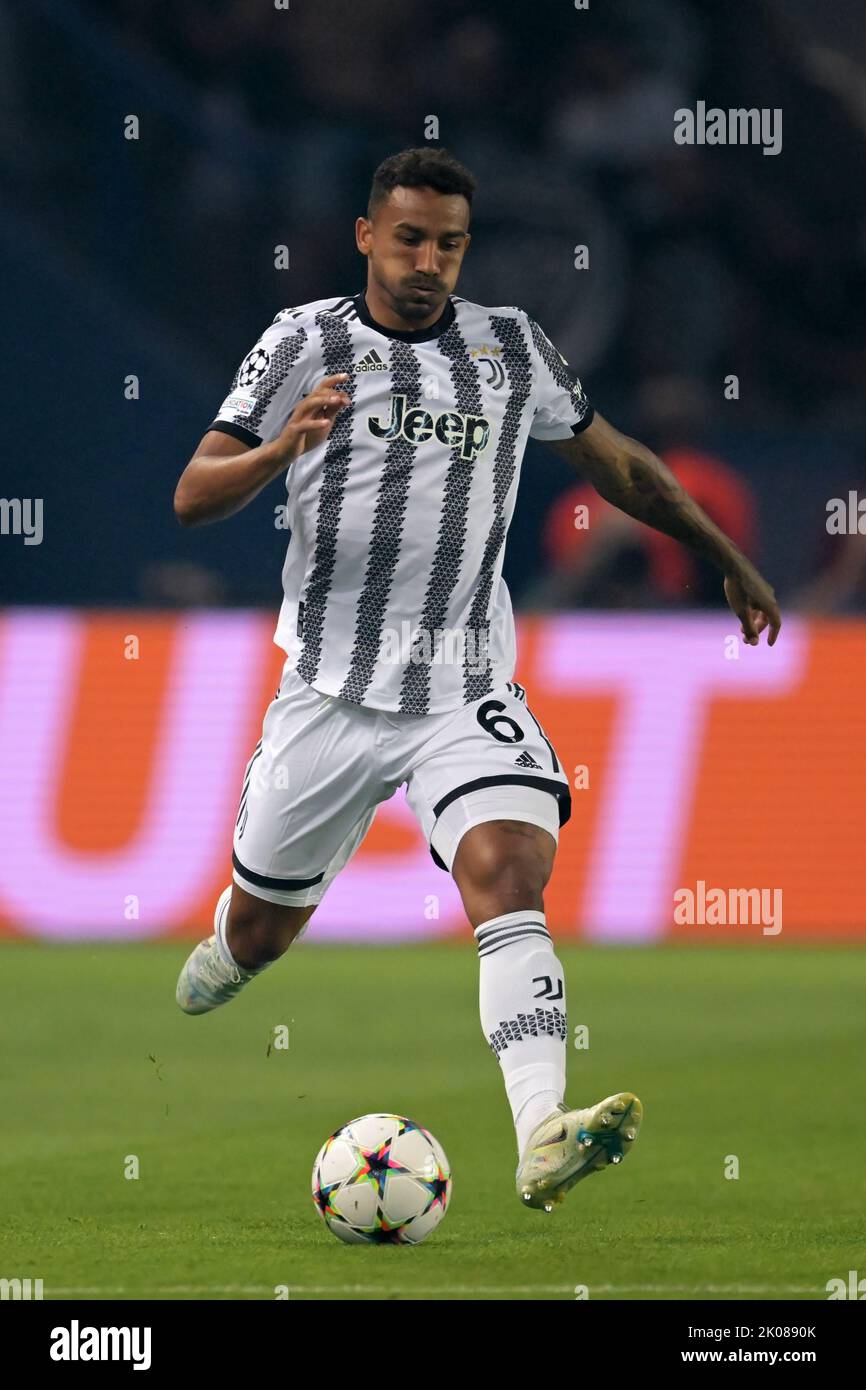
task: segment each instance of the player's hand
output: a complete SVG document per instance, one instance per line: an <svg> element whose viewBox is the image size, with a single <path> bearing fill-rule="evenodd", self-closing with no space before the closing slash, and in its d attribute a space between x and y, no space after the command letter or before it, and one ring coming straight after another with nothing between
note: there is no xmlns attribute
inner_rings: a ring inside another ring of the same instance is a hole
<svg viewBox="0 0 866 1390"><path fill-rule="evenodd" d="M350 404L350 397L338 387L349 378L347 373L339 373L324 378L295 408L275 443L275 450L281 463L288 464L301 455L323 443L330 433L337 413Z"/></svg>
<svg viewBox="0 0 866 1390"><path fill-rule="evenodd" d="M746 644L754 646L759 644L760 635L769 625L768 645L772 647L776 641L781 625L781 617L775 594L772 588L751 565L747 565L726 576L724 582L725 595L732 610L740 620L743 637Z"/></svg>

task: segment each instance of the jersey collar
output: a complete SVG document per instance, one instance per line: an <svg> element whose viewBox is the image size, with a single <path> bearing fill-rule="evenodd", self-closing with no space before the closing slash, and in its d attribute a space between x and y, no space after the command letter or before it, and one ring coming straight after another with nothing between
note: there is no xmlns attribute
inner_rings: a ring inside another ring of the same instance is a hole
<svg viewBox="0 0 866 1390"><path fill-rule="evenodd" d="M455 317L455 308L450 295L439 318L429 326L416 330L397 330L381 325L373 319L367 307L363 290L353 298L359 320L369 328L389 338L411 343L419 343L437 338L449 328Z"/></svg>

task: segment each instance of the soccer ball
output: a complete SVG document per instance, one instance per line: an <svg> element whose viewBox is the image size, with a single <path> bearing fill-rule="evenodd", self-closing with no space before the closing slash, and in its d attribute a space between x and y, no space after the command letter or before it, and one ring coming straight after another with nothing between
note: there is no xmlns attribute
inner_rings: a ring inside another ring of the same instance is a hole
<svg viewBox="0 0 866 1390"><path fill-rule="evenodd" d="M343 1126L325 1142L315 1160L312 1176L313 1203L329 1230L346 1243L420 1244L435 1228L445 1214L452 1187L450 1165L442 1147L430 1132L403 1116L384 1114L367 1114Z"/></svg>

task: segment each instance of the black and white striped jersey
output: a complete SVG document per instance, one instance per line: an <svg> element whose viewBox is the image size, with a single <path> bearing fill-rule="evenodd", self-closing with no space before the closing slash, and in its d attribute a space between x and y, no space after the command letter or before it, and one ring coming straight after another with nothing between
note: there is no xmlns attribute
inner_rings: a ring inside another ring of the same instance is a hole
<svg viewBox="0 0 866 1390"><path fill-rule="evenodd" d="M501 572L526 438L564 439L590 425L593 411L574 372L535 322L516 307L489 308L451 295L438 322L420 331L393 331L374 323L362 293L283 310L244 359L212 426L252 446L277 437L300 399L328 374L349 373L342 388L351 399L322 445L298 458L287 471L287 523L292 533L283 572L284 597L275 637L302 678L320 692L370 707L409 714L437 713L475 701L514 675L515 643L510 597Z"/></svg>

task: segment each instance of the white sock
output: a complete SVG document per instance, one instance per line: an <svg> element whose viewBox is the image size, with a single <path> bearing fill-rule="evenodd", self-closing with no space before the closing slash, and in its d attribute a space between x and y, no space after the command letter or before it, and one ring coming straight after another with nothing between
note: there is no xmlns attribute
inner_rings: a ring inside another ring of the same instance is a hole
<svg viewBox="0 0 866 1390"><path fill-rule="evenodd" d="M226 965L239 969L230 951L226 937L226 928L229 908L232 892L232 885L229 884L218 899L214 915L214 927L217 949L221 958Z"/></svg>
<svg viewBox="0 0 866 1390"><path fill-rule="evenodd" d="M508 913L483 923L475 930L480 962L480 1009L482 1029L501 1067L515 1125L519 1159L534 1128L561 1103L565 1090L567 1033L564 972L555 954L543 912L532 910Z"/></svg>

